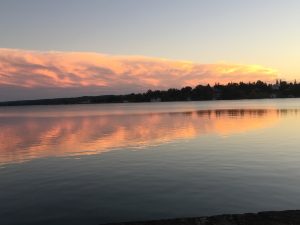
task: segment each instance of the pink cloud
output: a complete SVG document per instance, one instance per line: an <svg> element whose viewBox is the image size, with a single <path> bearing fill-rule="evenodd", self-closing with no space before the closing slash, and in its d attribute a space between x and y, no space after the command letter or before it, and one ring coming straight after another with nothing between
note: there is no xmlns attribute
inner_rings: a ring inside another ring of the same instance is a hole
<svg viewBox="0 0 300 225"><path fill-rule="evenodd" d="M257 65L246 65L222 63L214 64L200 64L184 61L178 61L156 58L151 58L139 56L116 56L94 53L68 52L44 52L10 49L0 49L0 87L4 88L9 91L11 89L11 94L15 95L14 88L18 88L26 94L26 90L32 94L34 99L34 90L61 90L63 95L63 90L67 90L66 96L73 95L77 95L127 93L131 92L144 91L148 89L164 89L174 87L180 87L188 85L194 86L200 83L204 84L217 82L222 83L244 81L244 82L260 80L267 81L273 81L277 75L277 71L273 69ZM44 97L40 92L35 98ZM5 94L9 99L9 94Z"/></svg>

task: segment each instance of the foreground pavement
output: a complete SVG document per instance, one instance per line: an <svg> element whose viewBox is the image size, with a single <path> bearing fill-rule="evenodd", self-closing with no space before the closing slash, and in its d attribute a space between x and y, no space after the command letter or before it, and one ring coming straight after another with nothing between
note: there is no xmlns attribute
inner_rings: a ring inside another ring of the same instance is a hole
<svg viewBox="0 0 300 225"><path fill-rule="evenodd" d="M242 214L213 216L209 217L189 218L176 219L162 220L153 221L137 222L115 223L109 225L300 225L300 210L295 210L293 211L267 212L253 213Z"/></svg>

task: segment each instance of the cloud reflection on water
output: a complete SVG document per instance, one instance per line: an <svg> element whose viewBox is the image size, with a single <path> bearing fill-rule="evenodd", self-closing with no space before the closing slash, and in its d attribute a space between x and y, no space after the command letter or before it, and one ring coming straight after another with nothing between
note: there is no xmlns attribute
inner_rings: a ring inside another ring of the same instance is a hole
<svg viewBox="0 0 300 225"><path fill-rule="evenodd" d="M278 121L280 117L297 110L254 109L238 110L240 109L226 110L222 109L220 110L206 110L186 112L158 113L113 115L60 117L0 117L1 130L0 131L0 164L4 164L27 161L28 160L46 157L57 157L98 154L111 151L115 149L134 148L141 149L150 146L162 144L178 140L186 140L195 138L202 135L211 134L223 136L269 127Z"/></svg>

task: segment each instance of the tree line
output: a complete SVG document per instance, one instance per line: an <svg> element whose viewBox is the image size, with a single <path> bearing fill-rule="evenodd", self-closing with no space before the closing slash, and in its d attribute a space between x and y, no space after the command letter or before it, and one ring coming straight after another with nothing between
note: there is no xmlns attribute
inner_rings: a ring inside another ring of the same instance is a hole
<svg viewBox="0 0 300 225"><path fill-rule="evenodd" d="M165 90L149 90L144 93L134 93L123 95L113 95L91 96L87 96L71 98L42 99L38 100L25 100L19 101L1 102L0 106L38 105L48 105L71 104L86 104L109 103L123 103L130 102L128 103L147 102L160 102L183 101L194 101L217 100L227 100L250 99L277 98L295 98L300 97L300 83L294 82L288 82L280 80L277 80L275 84L268 83L260 81L245 83L244 82L236 83L231 82L227 84L216 84L212 86L208 84L206 85L198 85L194 88L187 86L180 89L172 88Z"/></svg>

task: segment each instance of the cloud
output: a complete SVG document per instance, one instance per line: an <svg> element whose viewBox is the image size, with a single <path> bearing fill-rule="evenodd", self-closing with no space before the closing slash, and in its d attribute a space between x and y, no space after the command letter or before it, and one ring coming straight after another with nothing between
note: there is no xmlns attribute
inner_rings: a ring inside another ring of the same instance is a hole
<svg viewBox="0 0 300 225"><path fill-rule="evenodd" d="M260 80L267 81L271 81L275 79L277 75L277 71L273 69L257 65L245 65L224 63L212 64L201 64L185 61L178 61L156 58L152 58L140 56L115 56L95 53L73 52L44 52L10 49L0 49L0 100L8 100L24 98L35 98L58 97L99 94L116 94L145 91L148 89L165 89L173 87L180 87L188 85L194 86L200 83L204 84L217 82L222 83L244 81L244 82Z"/></svg>

